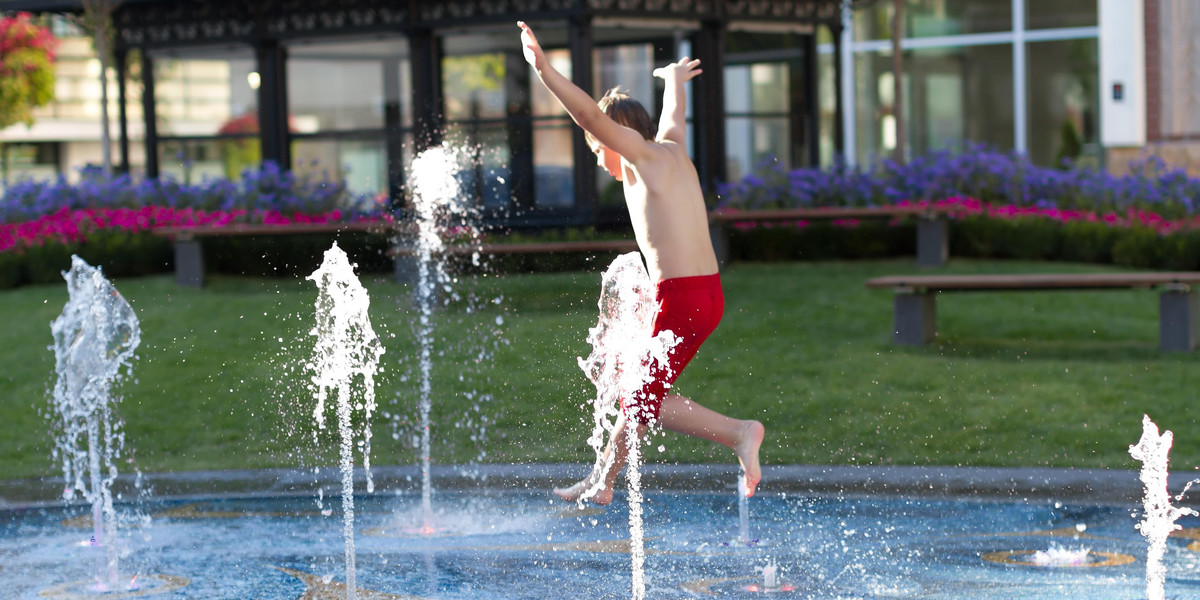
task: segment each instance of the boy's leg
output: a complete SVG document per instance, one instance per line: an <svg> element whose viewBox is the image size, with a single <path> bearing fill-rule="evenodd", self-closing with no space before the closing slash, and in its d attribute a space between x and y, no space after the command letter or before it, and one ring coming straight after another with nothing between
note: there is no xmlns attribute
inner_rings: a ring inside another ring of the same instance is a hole
<svg viewBox="0 0 1200 600"><path fill-rule="evenodd" d="M575 502L581 501L590 501L598 505L607 505L611 503L614 487L619 474L626 462L628 453L627 422L623 411L618 417L611 437L600 462L586 478L567 488L554 488L554 493L564 500ZM637 430L639 437L645 432L647 426L639 424ZM595 493L588 493L595 488Z"/></svg>
<svg viewBox="0 0 1200 600"><path fill-rule="evenodd" d="M761 478L761 468L758 456L765 430L760 422L753 420L738 420L709 409L685 397L675 394L668 394L664 399L659 417L661 425L666 429L719 443L734 450L745 473L747 495L752 496Z"/></svg>

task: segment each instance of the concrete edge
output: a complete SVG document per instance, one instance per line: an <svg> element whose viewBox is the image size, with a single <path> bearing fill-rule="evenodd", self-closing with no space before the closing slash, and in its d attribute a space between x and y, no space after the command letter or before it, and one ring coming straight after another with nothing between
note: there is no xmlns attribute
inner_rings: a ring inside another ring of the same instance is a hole
<svg viewBox="0 0 1200 600"><path fill-rule="evenodd" d="M868 466L765 465L759 493L794 493L828 496L851 495L906 496L949 499L960 498L1019 501L1047 499L1109 504L1139 503L1144 491L1137 471L1122 470L1020 467ZM112 490L117 501L135 498L165 499L207 497L255 497L315 495L320 487L327 495L340 493L341 474L338 468L170 472L119 476ZM434 490L500 489L505 490L547 490L572 483L586 474L591 465L575 463L539 463L502 465L435 466L431 473ZM735 465L669 465L653 464L643 467L643 490L735 492L740 471ZM34 479L0 480L0 510L68 504L62 498L63 480L60 476ZM378 466L371 469L377 495L421 490L421 472L414 466ZM1184 474L1172 475L1170 489L1177 495L1189 479ZM366 473L358 467L354 471L355 487L361 494L365 489Z"/></svg>

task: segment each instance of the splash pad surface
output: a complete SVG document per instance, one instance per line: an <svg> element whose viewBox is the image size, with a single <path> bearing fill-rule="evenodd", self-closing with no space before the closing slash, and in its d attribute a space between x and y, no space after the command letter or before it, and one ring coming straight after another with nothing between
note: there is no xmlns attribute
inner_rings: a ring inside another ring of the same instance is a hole
<svg viewBox="0 0 1200 600"><path fill-rule="evenodd" d="M967 499L947 495L832 493L768 484L750 503L750 542L740 541L737 498L727 489L670 491L670 477L651 472L644 503L647 595L654 598L888 598L1143 599L1146 543L1136 530L1139 508L1135 501L1055 500L1053 496ZM286 494L272 493L265 477L262 496L231 492L153 499L117 507L124 520L122 565L139 579L133 590L98 592L87 589L97 549L80 544L89 536L89 508L77 505L45 504L0 509L0 576L6 598L345 598L340 507L335 496L299 493L307 474L294 473ZM435 493L434 531L421 531L421 493L402 477L384 478L376 493L357 497L357 584L360 598L514 599L563 597L628 598L630 581L627 506L622 492L610 507L579 509L550 496L544 481L534 478L528 487L497 479ZM1166 552L1167 598L1200 597L1200 519L1187 517ZM1039 565L1033 556L1056 547L1089 551L1059 565ZM779 567L775 589L764 589L762 569L770 563ZM945 489L945 480L923 486L936 492ZM713 473L734 483L729 473Z"/></svg>

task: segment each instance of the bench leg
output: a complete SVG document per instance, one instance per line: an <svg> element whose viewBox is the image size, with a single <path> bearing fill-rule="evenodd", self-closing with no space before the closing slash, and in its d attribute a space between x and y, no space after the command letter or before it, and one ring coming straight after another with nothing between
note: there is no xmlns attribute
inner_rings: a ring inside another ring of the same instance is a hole
<svg viewBox="0 0 1200 600"><path fill-rule="evenodd" d="M417 285L419 277L419 259L415 250L415 241L407 239L393 239L390 253L393 258L393 273L395 283L405 285Z"/></svg>
<svg viewBox="0 0 1200 600"><path fill-rule="evenodd" d="M1167 290L1160 294L1160 350L1165 351L1192 351L1197 347L1198 329L1198 299L1196 291Z"/></svg>
<svg viewBox="0 0 1200 600"><path fill-rule="evenodd" d="M936 315L935 292L897 292L894 299L894 343L898 345L919 346L931 341L936 336Z"/></svg>
<svg viewBox="0 0 1200 600"><path fill-rule="evenodd" d="M948 260L949 251L948 230L948 221L944 218L919 218L917 225L917 258L918 266L925 267L938 267L945 266Z"/></svg>
<svg viewBox="0 0 1200 600"><path fill-rule="evenodd" d="M719 224L714 224L709 226L710 236L717 261L720 268L724 268L729 262L729 237L727 228L723 225Z"/></svg>
<svg viewBox="0 0 1200 600"><path fill-rule="evenodd" d="M174 242L175 265L175 278L177 285L188 287L200 288L204 286L205 272L202 245L198 239L181 239Z"/></svg>

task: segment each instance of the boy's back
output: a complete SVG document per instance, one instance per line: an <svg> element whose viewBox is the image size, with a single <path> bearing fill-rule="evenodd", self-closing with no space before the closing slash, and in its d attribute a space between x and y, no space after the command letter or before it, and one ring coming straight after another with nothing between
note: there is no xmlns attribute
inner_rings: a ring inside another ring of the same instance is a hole
<svg viewBox="0 0 1200 600"><path fill-rule="evenodd" d="M658 281L673 278L717 273L718 267L710 238L706 209L696 170L682 145L670 140L644 141L649 148L636 162L630 162L623 183L626 201L638 244L645 258L651 280Z"/></svg>

